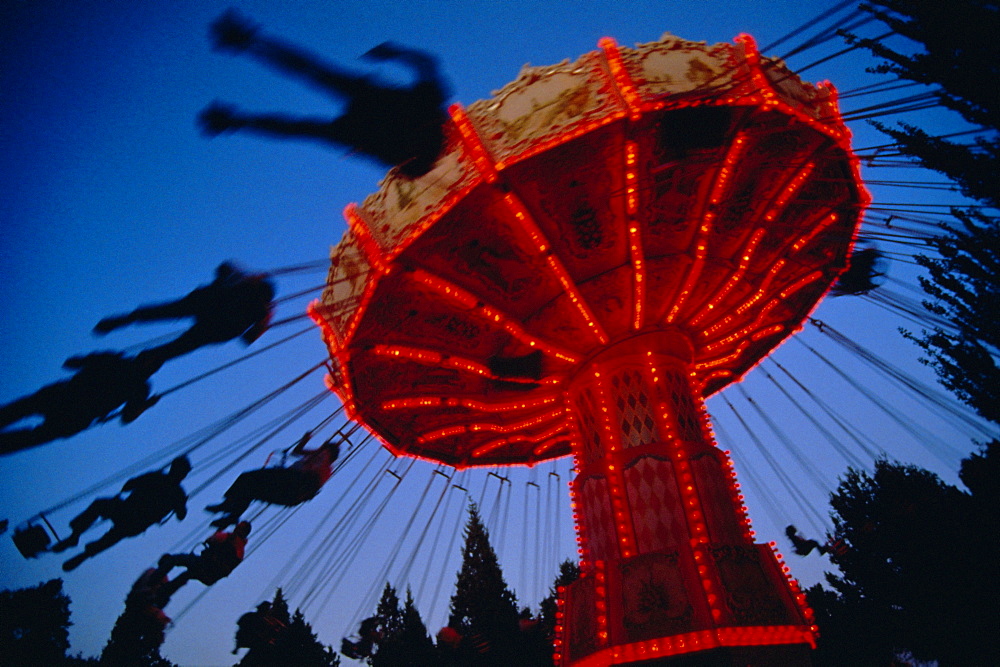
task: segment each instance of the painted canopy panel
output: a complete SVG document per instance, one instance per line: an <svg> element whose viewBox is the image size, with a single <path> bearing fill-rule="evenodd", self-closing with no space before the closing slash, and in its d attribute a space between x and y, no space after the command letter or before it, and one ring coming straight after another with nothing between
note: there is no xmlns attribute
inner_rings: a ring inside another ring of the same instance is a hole
<svg viewBox="0 0 1000 667"><path fill-rule="evenodd" d="M430 173L412 182L391 171L375 194L345 212L350 229L333 251L328 289L312 309L332 353L331 384L354 417L368 426L394 451L461 466L535 462L569 453L577 436L564 388L581 364L610 345L651 330L674 329L693 343L695 383L706 396L739 378L800 325L844 267L866 198L831 86L805 84L778 61L760 58L748 36L729 44L705 45L666 35L661 41L627 50L602 39L601 49L550 67L528 67L490 99L452 110L447 151Z"/></svg>

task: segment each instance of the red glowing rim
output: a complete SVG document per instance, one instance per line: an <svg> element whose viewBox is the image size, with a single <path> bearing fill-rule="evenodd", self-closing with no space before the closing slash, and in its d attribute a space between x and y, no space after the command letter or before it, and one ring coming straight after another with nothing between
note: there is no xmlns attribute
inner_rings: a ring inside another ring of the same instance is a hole
<svg viewBox="0 0 1000 667"><path fill-rule="evenodd" d="M390 173L378 192L345 212L350 229L334 252L327 291L310 309L331 352L330 388L342 398L350 415L373 431L391 451L456 466L529 464L570 454L575 431L565 397L567 382L597 353L634 336L662 329L683 333L693 346L692 377L705 398L740 378L801 325L845 266L867 198L831 86L804 84L778 62L759 58L751 38L741 35L733 45L706 46L669 37L630 51L607 40L575 63L527 69L495 97L452 112L448 150L430 174L410 183ZM519 361L541 352L541 372L537 379L519 369ZM687 66L686 84L672 68Z"/></svg>

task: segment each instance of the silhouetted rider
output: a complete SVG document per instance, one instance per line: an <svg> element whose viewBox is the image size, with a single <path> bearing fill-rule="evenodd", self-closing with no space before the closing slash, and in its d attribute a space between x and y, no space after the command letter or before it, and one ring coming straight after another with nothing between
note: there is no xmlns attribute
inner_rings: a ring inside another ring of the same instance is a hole
<svg viewBox="0 0 1000 667"><path fill-rule="evenodd" d="M52 551L59 552L77 545L81 536L100 518L112 521L112 527L105 535L86 545L82 553L63 563L63 570L72 571L84 561L109 548L123 539L141 534L153 525L162 522L173 512L180 521L186 516L186 494L181 483L191 469L190 463L186 456L180 456L173 460L168 470L150 472L128 480L123 486L120 494L110 498L98 498L80 514L70 521L71 535L52 546Z"/></svg>
<svg viewBox="0 0 1000 667"><path fill-rule="evenodd" d="M316 449L306 451L305 446L313 434L308 431L296 444L289 454L300 458L288 466L263 468L242 473L225 493L223 502L206 507L207 511L225 513L211 525L221 528L236 523L253 500L286 506L293 506L313 498L332 475L332 468L339 455L340 436L333 436Z"/></svg>
<svg viewBox="0 0 1000 667"><path fill-rule="evenodd" d="M396 166L403 175L412 178L426 174L434 165L446 144L443 127L448 118L445 106L449 93L439 73L436 59L426 53L388 42L379 45L362 55L366 59L378 61L394 60L411 68L416 76L414 83L404 87L377 83L365 76L347 72L335 66L322 62L313 55L277 40L259 35L256 27L231 10L213 24L212 33L216 48L252 56L284 72L299 77L347 102L343 114L330 120L319 118L297 118L279 114L251 115L238 113L231 107L215 103L202 112L200 119L203 130L213 136L228 131L241 130L270 135L317 139L352 149L389 166Z"/></svg>
<svg viewBox="0 0 1000 667"><path fill-rule="evenodd" d="M159 560L158 569L166 574L176 566L187 568L183 572L164 586L163 593L169 599L175 592L189 581L193 579L209 586L228 576L243 560L248 536L252 528L250 522L240 521L232 532L219 531L203 542L204 546L200 553L172 554L163 554Z"/></svg>
<svg viewBox="0 0 1000 667"><path fill-rule="evenodd" d="M876 279L886 274L877 270L883 256L874 246L869 248L857 249L851 255L848 268L845 272L841 274L831 289L831 296L854 295L863 295L878 287Z"/></svg>
<svg viewBox="0 0 1000 667"><path fill-rule="evenodd" d="M273 646L286 627L284 623L275 615L270 602L265 601L257 605L256 610L242 615L237 622L237 631L235 637L235 647L231 653L236 654L240 648L250 648L249 654L269 646ZM248 660L245 655L244 659L247 664L253 664L253 660Z"/></svg>
<svg viewBox="0 0 1000 667"><path fill-rule="evenodd" d="M121 407L120 420L128 424L157 401L158 397L150 395L149 377L160 367L153 359L140 357L130 358L119 352L96 352L83 356L74 356L65 361L62 367L77 370L73 377L44 387L32 394L0 407L0 428L4 428L32 416L41 416L44 422L34 427L0 432L0 455L32 447L60 438L66 438L86 429L96 422L103 422L111 419L115 410Z"/></svg>
<svg viewBox="0 0 1000 667"><path fill-rule="evenodd" d="M794 525L790 525L786 527L786 535L792 543L795 553L804 557L815 550L820 554L832 554L835 556L843 555L847 550L847 546L840 540L829 539L826 544L820 544L817 540L805 538L799 535Z"/></svg>
<svg viewBox="0 0 1000 667"><path fill-rule="evenodd" d="M131 323L188 318L194 318L194 324L176 339L165 344L140 353L137 358L157 367L171 359L188 353L202 346L226 342L239 337L248 345L262 335L269 325L273 309L274 285L264 274L247 274L228 261L216 268L214 280L210 284L199 287L177 301L140 307L129 313L102 319L95 327L95 332L103 334Z"/></svg>

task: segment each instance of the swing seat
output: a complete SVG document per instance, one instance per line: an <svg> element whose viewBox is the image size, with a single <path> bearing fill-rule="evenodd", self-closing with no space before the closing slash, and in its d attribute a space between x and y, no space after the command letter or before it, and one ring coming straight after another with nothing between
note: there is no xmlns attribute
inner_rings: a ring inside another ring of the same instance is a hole
<svg viewBox="0 0 1000 667"><path fill-rule="evenodd" d="M15 530L12 539L19 552L26 558L33 558L38 556L38 554L46 550L50 542L50 538L44 527L40 524L33 524Z"/></svg>

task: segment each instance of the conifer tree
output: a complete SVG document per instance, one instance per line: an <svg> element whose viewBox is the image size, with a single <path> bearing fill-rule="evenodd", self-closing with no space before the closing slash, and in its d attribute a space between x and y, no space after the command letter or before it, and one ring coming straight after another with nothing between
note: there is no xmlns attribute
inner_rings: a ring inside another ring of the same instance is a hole
<svg viewBox="0 0 1000 667"><path fill-rule="evenodd" d="M475 651L482 655L481 661L473 664L516 664L516 655L520 642L516 597L506 584L496 555L490 543L488 532L482 522L476 505L472 503L469 508L469 517L465 530L462 566L457 576L455 592L451 598L449 626L463 636L465 642L482 642Z"/></svg>
<svg viewBox="0 0 1000 667"><path fill-rule="evenodd" d="M860 5L899 35L908 39L915 48L905 53L877 40L861 39L848 34L848 40L864 46L883 61L871 71L930 86L942 105L958 113L972 126L996 131L1000 126L1000 62L996 55L996 35L1000 25L1000 6L993 0L953 0L949 2L934 0L870 0ZM876 123L877 127L894 138L902 152L917 159L923 166L942 173L958 183L963 193L968 197L996 207L1000 204L1000 145L995 134L969 144L943 137L935 137L908 123L899 123L895 128Z"/></svg>
<svg viewBox="0 0 1000 667"><path fill-rule="evenodd" d="M898 34L910 40L914 53L898 51L881 42L848 36L849 41L861 44L884 61L873 70L932 87L942 105L959 113L972 127L984 130L971 142L934 136L908 122L892 127L875 122L875 126L892 137L902 153L954 180L965 195L994 210L1000 209L1000 59L996 55L996 40L1000 25L1000 5L994 0L871 0L861 6ZM951 326L904 334L917 343L927 355L921 360L934 368L942 384L986 419L1000 424L1000 329L995 325L1000 315L1000 221L985 208L953 209L956 222L944 226L941 234L928 242L938 256L918 256L918 262L928 270L929 278L921 278L921 285L931 298L924 305L936 315L945 317Z"/></svg>
<svg viewBox="0 0 1000 667"><path fill-rule="evenodd" d="M378 630L379 635L386 638L392 638L398 636L403 624L403 614L398 595L394 587L387 582L376 609L376 615L379 619Z"/></svg>
<svg viewBox="0 0 1000 667"><path fill-rule="evenodd" d="M366 663L375 667L420 667L437 664L436 650L408 589L405 603L401 606L395 589L387 583L377 606L375 615L361 622L358 641L344 640L341 651L347 656L356 659L364 659Z"/></svg>
<svg viewBox="0 0 1000 667"><path fill-rule="evenodd" d="M259 605L257 610L241 618L241 632L237 632L237 644L250 649L239 663L239 667L281 667L287 665L306 667L337 667L340 663L339 657L334 649L321 643L299 608L292 615L280 587L271 603ZM241 633L245 627L249 629L245 637ZM244 625L244 620L253 620L248 624ZM257 614L261 618L251 618Z"/></svg>
<svg viewBox="0 0 1000 667"><path fill-rule="evenodd" d="M410 589L408 587L407 594L402 613L403 620L399 640L400 651L406 662L395 664L404 664L416 667L425 665L436 664L436 652L434 643L428 633L426 625L414 603Z"/></svg>

